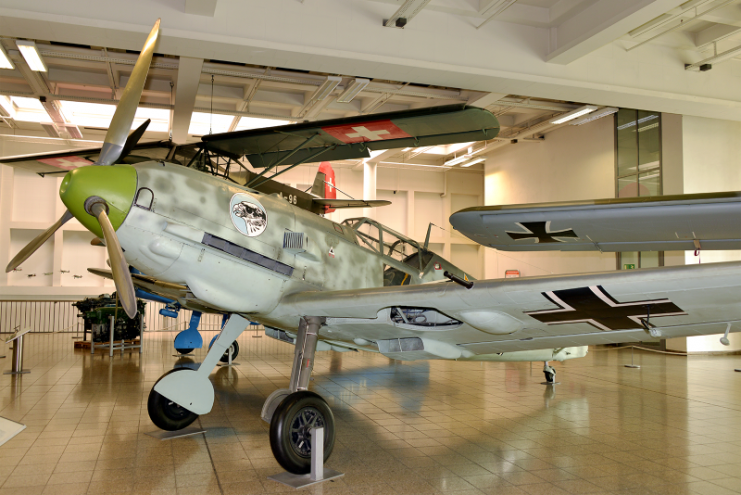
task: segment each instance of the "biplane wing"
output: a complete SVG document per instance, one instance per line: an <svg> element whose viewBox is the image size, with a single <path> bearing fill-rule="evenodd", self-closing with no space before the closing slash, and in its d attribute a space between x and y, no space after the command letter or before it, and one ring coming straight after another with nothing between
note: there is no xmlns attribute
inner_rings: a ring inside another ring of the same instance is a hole
<svg viewBox="0 0 741 495"><path fill-rule="evenodd" d="M486 246L509 251L598 251L605 252L716 249L722 250L741 249L741 191L720 193L632 198L541 204L475 207L462 210L453 214L449 219L454 228L476 242Z"/></svg>
<svg viewBox="0 0 741 495"><path fill-rule="evenodd" d="M202 136L203 145L208 151L238 159L245 155L253 167L261 168L309 162L367 158L370 150L428 146L492 139L500 132L497 118L488 110L462 105L445 106L377 114L330 120L300 123L291 125Z"/></svg>

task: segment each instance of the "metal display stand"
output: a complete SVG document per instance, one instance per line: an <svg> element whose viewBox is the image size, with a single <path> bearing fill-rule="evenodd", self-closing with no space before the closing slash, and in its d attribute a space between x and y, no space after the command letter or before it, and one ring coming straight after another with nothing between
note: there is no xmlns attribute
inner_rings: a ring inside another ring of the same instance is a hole
<svg viewBox="0 0 741 495"><path fill-rule="evenodd" d="M636 369L640 369L640 365L635 365L634 362L634 348L635 347L631 346L631 364L625 364L624 367Z"/></svg>
<svg viewBox="0 0 741 495"><path fill-rule="evenodd" d="M232 345L230 345L227 352L228 352L228 359L227 363L217 363L217 366L227 367L236 366L240 364L240 363L232 361L232 357L233 353L232 349L233 349Z"/></svg>
<svg viewBox="0 0 741 495"><path fill-rule="evenodd" d="M108 347L109 351L109 357L113 357L114 350L120 350L122 355L124 354L124 350L129 349L139 349L140 355L143 351L143 318L140 318L139 333L139 344L127 344L123 339L119 342L114 341L115 317L113 316L109 316L110 332L110 339L109 343L95 344L93 334L91 331L91 355L94 355L96 346L98 348Z"/></svg>
<svg viewBox="0 0 741 495"><path fill-rule="evenodd" d="M323 463L324 453L324 428L311 428L312 445L311 458L311 470L309 474L300 475L287 472L283 472L272 476L268 476L268 479L278 482L296 489L302 488L342 477L344 473L324 467Z"/></svg>
<svg viewBox="0 0 741 495"><path fill-rule="evenodd" d="M11 371L5 371L4 374L9 375L30 373L31 370L23 369L23 338L26 333L30 332L31 327L29 327L17 331L6 340L6 344L12 342L13 342L12 366Z"/></svg>
<svg viewBox="0 0 741 495"><path fill-rule="evenodd" d="M176 431L171 431L157 430L159 431L144 433L147 435L160 440L169 440L191 436L199 434L206 433L207 430L201 428L195 427L189 427Z"/></svg>

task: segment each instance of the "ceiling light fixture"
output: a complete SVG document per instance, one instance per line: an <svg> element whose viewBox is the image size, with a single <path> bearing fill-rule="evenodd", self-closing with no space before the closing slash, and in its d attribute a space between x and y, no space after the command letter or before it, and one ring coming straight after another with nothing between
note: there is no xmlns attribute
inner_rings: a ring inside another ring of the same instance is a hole
<svg viewBox="0 0 741 495"><path fill-rule="evenodd" d="M347 88L337 99L336 101L340 103L348 103L352 101L361 91L367 87L370 81L369 79L360 78L356 78Z"/></svg>
<svg viewBox="0 0 741 495"><path fill-rule="evenodd" d="M467 160L470 158L470 155L464 154L452 159L445 162L444 161L444 166L449 167L451 167Z"/></svg>
<svg viewBox="0 0 741 495"><path fill-rule="evenodd" d="M619 111L619 109L614 107L604 107L590 114L579 120L572 122L571 121L571 125L582 125L599 119L615 113Z"/></svg>
<svg viewBox="0 0 741 495"><path fill-rule="evenodd" d="M339 77L333 76L328 76L327 78L317 90L314 95L313 100L318 101L324 100L337 86L343 80Z"/></svg>
<svg viewBox="0 0 741 495"><path fill-rule="evenodd" d="M0 42L0 69L9 69L11 70L15 68L12 62L4 48Z"/></svg>
<svg viewBox="0 0 741 495"><path fill-rule="evenodd" d="M565 114L560 115L554 120L550 120L551 124L561 124L577 118L592 112L599 107L592 105L586 105L576 109Z"/></svg>
<svg viewBox="0 0 741 495"><path fill-rule="evenodd" d="M42 72L47 72L47 68L38 50L35 42L24 40L16 40L16 44L26 62L33 71Z"/></svg>
<svg viewBox="0 0 741 495"><path fill-rule="evenodd" d="M478 158L470 161L466 163L461 164L461 167L466 168L464 167L469 167L478 163L484 162L487 159L484 157L480 158Z"/></svg>

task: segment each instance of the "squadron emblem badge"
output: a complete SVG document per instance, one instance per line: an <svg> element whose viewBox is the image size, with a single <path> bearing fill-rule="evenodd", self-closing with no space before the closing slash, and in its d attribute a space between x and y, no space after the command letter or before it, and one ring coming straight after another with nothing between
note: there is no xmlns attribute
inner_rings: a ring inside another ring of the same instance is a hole
<svg viewBox="0 0 741 495"><path fill-rule="evenodd" d="M261 204L250 195L242 193L237 193L232 198L230 202L230 215L233 225L243 234L251 237L260 235L267 228L267 213Z"/></svg>

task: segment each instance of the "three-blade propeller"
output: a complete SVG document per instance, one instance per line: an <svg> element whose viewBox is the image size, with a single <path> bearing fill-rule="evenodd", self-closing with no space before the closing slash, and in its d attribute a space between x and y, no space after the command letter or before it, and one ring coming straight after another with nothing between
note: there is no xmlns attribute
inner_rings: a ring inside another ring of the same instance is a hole
<svg viewBox="0 0 741 495"><path fill-rule="evenodd" d="M160 31L160 21L158 18L146 41L119 102L104 140L100 155L94 165L113 165L130 153L147 128L148 121L130 134L131 127L137 110ZM103 233L115 284L123 308L129 317L133 318L137 313L136 297L132 278L117 235L108 217L108 206L103 199L93 196L86 201L86 212L97 219ZM23 248L11 261L6 268L6 273L16 269L34 253L68 221L74 216L67 211L58 221Z"/></svg>

